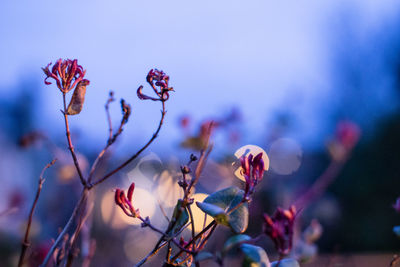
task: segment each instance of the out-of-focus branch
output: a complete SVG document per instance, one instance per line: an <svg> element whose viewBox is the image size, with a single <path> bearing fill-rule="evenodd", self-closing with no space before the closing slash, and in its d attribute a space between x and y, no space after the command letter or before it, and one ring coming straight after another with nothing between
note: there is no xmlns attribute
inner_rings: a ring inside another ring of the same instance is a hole
<svg viewBox="0 0 400 267"><path fill-rule="evenodd" d="M83 190L79 200L78 201L68 221L59 235L55 241L47 254L45 259L41 265L39 266L42 267L46 267L54 252L62 240L65 234L67 233L80 209L84 206L85 202L86 199L89 192L89 190L86 186Z"/></svg>
<svg viewBox="0 0 400 267"><path fill-rule="evenodd" d="M26 252L30 245L29 238L29 234L33 217L33 214L37 204L42 188L45 178L43 178L44 172L53 165L56 161L56 159L54 159L44 167L39 177L39 181L37 190L36 195L31 208L28 219L25 233L24 238L22 242L22 247L20 256L18 264L19 267L23 265L24 259Z"/></svg>

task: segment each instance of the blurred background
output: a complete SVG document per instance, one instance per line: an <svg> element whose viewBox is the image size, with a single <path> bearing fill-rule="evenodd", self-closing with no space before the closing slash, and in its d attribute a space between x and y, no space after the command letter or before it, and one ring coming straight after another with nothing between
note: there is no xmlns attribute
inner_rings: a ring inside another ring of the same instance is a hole
<svg viewBox="0 0 400 267"><path fill-rule="evenodd" d="M202 1L198 3L179 1L68 1L56 3L52 1L17 1L2 0L0 4L0 193L0 266L13 266L19 254L20 242L41 169L54 157L58 158L56 165L46 173L46 181L34 220L32 232L32 257L39 257L66 221L80 192L80 186L67 149L62 113L62 95L55 85L45 86L42 68L60 58L76 59L87 71L85 77L90 80L83 111L70 119L72 137L85 173L107 141L108 129L104 106L110 90L114 90L117 101L111 105L111 115L115 128L121 119L119 99L124 98L132 107L132 115L122 135L106 157L98 173L111 169L141 147L157 128L161 108L157 102L138 100L135 90L142 84L146 93L151 91L144 79L151 68L161 69L170 76L170 84L175 89L167 103L167 116L159 137L141 157L96 190L90 233L98 243L92 266L107 266L116 262L121 266L130 266L144 256L154 245L158 236L119 215L114 206L112 189L118 187L127 188L133 180L138 186L136 199L139 208L161 227L166 224L159 205L170 215L180 192L176 182L179 178L179 165L187 163L190 153L195 153L202 126L212 120L218 123L212 135L214 148L196 194L200 200L217 189L241 182L235 177L235 151L247 145L256 145L269 155L270 167L251 207L251 220L248 233L255 236L261 229L262 212L272 213L277 206L287 208L311 186L331 163L333 150L326 149L336 137L337 125L343 121L351 121L360 128L361 138L325 193L302 211L299 230L305 229L312 219L317 219L325 231L316 243L319 257L304 266L318 266L318 259L352 263L344 266L358 266L365 257L379 255L380 264L389 265L393 253L399 250L400 242L391 229L400 222L400 216L392 207L400 193L400 138L399 88L400 56L400 2L393 0L375 1L371 0L281 1ZM266 238L261 243L275 258L272 242ZM210 248L219 248L221 241L210 242ZM224 240L232 234L221 228Z"/></svg>

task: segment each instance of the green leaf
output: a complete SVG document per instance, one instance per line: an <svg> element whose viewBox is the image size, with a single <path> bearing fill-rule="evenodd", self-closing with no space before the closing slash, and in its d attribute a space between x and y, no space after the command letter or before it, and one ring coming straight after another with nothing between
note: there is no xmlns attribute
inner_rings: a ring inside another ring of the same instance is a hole
<svg viewBox="0 0 400 267"><path fill-rule="evenodd" d="M202 251L198 253L195 257L195 261L201 261L209 259L211 259L215 256L211 253L206 251Z"/></svg>
<svg viewBox="0 0 400 267"><path fill-rule="evenodd" d="M262 247L256 246L248 244L242 244L240 248L242 248L241 249L245 255L244 262L243 260L242 266L245 267L271 267L271 265L268 257L266 253Z"/></svg>
<svg viewBox="0 0 400 267"><path fill-rule="evenodd" d="M235 246L244 242L251 240L251 237L247 235L241 234L240 235L236 235L229 238L225 243L223 249L224 253L228 252L231 249Z"/></svg>
<svg viewBox="0 0 400 267"><path fill-rule="evenodd" d="M247 229L248 225L249 213L248 206L247 202L241 203L244 193L243 191L236 187L229 187L216 192L208 196L203 202L204 203L212 204L217 206L224 210L228 217L227 223L221 223L228 226L236 233L243 233ZM241 205L229 214L229 212L238 205L239 204Z"/></svg>
<svg viewBox="0 0 400 267"><path fill-rule="evenodd" d="M225 214L225 210L215 205L206 203L196 202L196 205L204 212L214 218L217 222L217 223L229 226L228 221L228 216Z"/></svg>
<svg viewBox="0 0 400 267"><path fill-rule="evenodd" d="M289 259L284 259L280 261L280 262L278 266L278 261L275 261L271 263L271 267L278 267L276 266L283 267L300 267L299 263L296 260L288 258Z"/></svg>
<svg viewBox="0 0 400 267"><path fill-rule="evenodd" d="M182 228L188 221L189 220L189 216L188 212L186 208L182 206L183 200L179 199L174 209L173 215L170 223L168 227L167 234L171 236L172 236L179 232Z"/></svg>

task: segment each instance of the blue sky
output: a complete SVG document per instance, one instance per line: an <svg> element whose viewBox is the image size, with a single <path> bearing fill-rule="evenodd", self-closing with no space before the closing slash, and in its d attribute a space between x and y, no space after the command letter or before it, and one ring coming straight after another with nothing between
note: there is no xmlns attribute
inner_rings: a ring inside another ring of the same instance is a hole
<svg viewBox="0 0 400 267"><path fill-rule="evenodd" d="M340 29L334 28L344 11L354 17L351 25L361 37L381 27L388 20L396 16L400 2L393 0L259 1L43 1L15 1L3 0L0 4L0 79L1 97L12 95L22 80L30 80L38 86L41 104L38 110L38 122L41 128L50 127L54 129L63 127L59 110L61 106L61 96L55 86L46 86L42 83L43 75L40 68L60 58L77 58L79 63L87 70L87 77L91 82L87 92L85 107L79 118L71 118L72 128L78 129L92 140L103 144L106 137L106 124L103 106L109 90L114 90L117 98L123 97L133 106L133 116L126 131L124 142L142 141L152 133L157 123L160 109L156 103L139 101L136 97L136 88L145 82L145 77L149 69L156 67L165 71L171 77L170 84L176 89L169 100L167 123L161 135L161 143L178 139L180 133L176 126L176 119L183 114L190 114L196 119L218 116L233 106L240 106L244 115L248 140L260 138L265 132L265 123L274 111L289 108L298 115L301 130L297 137L301 142L313 139L323 132L318 111L320 103L330 97L332 88L331 57L335 35ZM120 117L120 110L117 104L113 110L113 116L117 122Z"/></svg>

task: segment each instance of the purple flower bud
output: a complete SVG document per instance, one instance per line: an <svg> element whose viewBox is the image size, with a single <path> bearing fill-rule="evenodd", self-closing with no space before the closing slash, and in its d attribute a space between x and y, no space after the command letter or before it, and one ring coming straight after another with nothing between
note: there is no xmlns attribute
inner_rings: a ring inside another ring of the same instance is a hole
<svg viewBox="0 0 400 267"><path fill-rule="evenodd" d="M262 158L262 152L253 157L252 153L247 156L243 156L240 158L242 169L242 173L245 179L246 184L245 193L244 197L248 198L250 194L254 193L255 186L262 180L264 172L264 162Z"/></svg>
<svg viewBox="0 0 400 267"><path fill-rule="evenodd" d="M277 209L272 217L264 213L264 233L270 237L274 243L276 248L280 255L287 255L290 251L292 247L293 239L294 222L296 215L296 210L294 206L290 206L289 210L284 210L280 208Z"/></svg>

